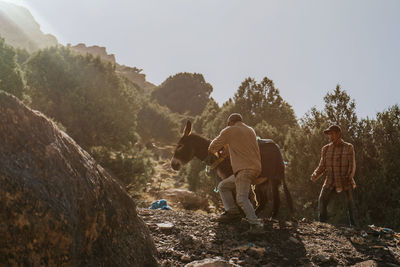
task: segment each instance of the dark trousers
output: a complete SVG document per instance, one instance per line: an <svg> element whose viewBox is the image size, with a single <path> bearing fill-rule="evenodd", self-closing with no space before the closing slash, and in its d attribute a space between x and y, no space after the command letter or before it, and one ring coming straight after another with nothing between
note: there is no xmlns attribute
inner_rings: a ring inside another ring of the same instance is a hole
<svg viewBox="0 0 400 267"><path fill-rule="evenodd" d="M320 222L326 222L328 218L327 209L328 204L333 195L337 193L336 192L335 189L322 188L319 198L318 203L318 218ZM348 212L348 216L349 224L354 226L358 226L357 211L353 197L353 191L354 190L350 189L344 191L338 194L345 194L346 198L346 204Z"/></svg>

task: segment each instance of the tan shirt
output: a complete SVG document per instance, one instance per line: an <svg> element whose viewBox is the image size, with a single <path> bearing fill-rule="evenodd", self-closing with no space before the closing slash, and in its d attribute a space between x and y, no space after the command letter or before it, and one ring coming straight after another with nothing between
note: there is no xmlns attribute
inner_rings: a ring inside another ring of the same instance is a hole
<svg viewBox="0 0 400 267"><path fill-rule="evenodd" d="M242 170L248 169L257 171L261 172L261 160L259 148L256 138L255 130L242 122L236 122L233 126L229 126L223 129L220 133L211 143L208 149L211 153L214 153L221 149L224 145L228 145L231 163L234 174Z"/></svg>

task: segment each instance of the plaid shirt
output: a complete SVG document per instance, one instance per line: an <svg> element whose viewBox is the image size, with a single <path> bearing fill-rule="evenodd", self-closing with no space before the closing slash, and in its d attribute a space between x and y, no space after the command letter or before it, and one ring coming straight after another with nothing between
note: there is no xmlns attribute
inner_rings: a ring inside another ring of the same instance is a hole
<svg viewBox="0 0 400 267"><path fill-rule="evenodd" d="M330 143L324 146L321 153L321 159L318 167L316 168L311 177L312 181L315 181L325 174L326 174L326 178L323 187L325 188L334 189L338 192L356 187L354 179L355 169L356 169L354 148L352 144L344 142L341 138L336 144Z"/></svg>

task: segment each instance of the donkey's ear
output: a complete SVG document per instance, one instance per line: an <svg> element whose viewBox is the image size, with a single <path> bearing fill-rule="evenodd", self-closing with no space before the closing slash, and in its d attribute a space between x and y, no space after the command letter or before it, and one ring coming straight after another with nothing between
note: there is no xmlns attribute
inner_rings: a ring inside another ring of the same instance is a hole
<svg viewBox="0 0 400 267"><path fill-rule="evenodd" d="M192 125L189 119L186 123L183 133L184 136L186 136L190 135L191 131Z"/></svg>

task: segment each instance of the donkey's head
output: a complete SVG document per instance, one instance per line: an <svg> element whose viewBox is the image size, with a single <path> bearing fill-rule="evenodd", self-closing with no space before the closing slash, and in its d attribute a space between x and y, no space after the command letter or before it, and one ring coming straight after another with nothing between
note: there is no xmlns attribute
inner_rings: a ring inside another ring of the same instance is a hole
<svg viewBox="0 0 400 267"><path fill-rule="evenodd" d="M195 146L193 138L191 138L191 130L192 126L190 121L188 120L183 131L183 135L178 142L172 158L171 161L171 167L175 170L179 170L180 168L191 160L192 160L195 154Z"/></svg>

